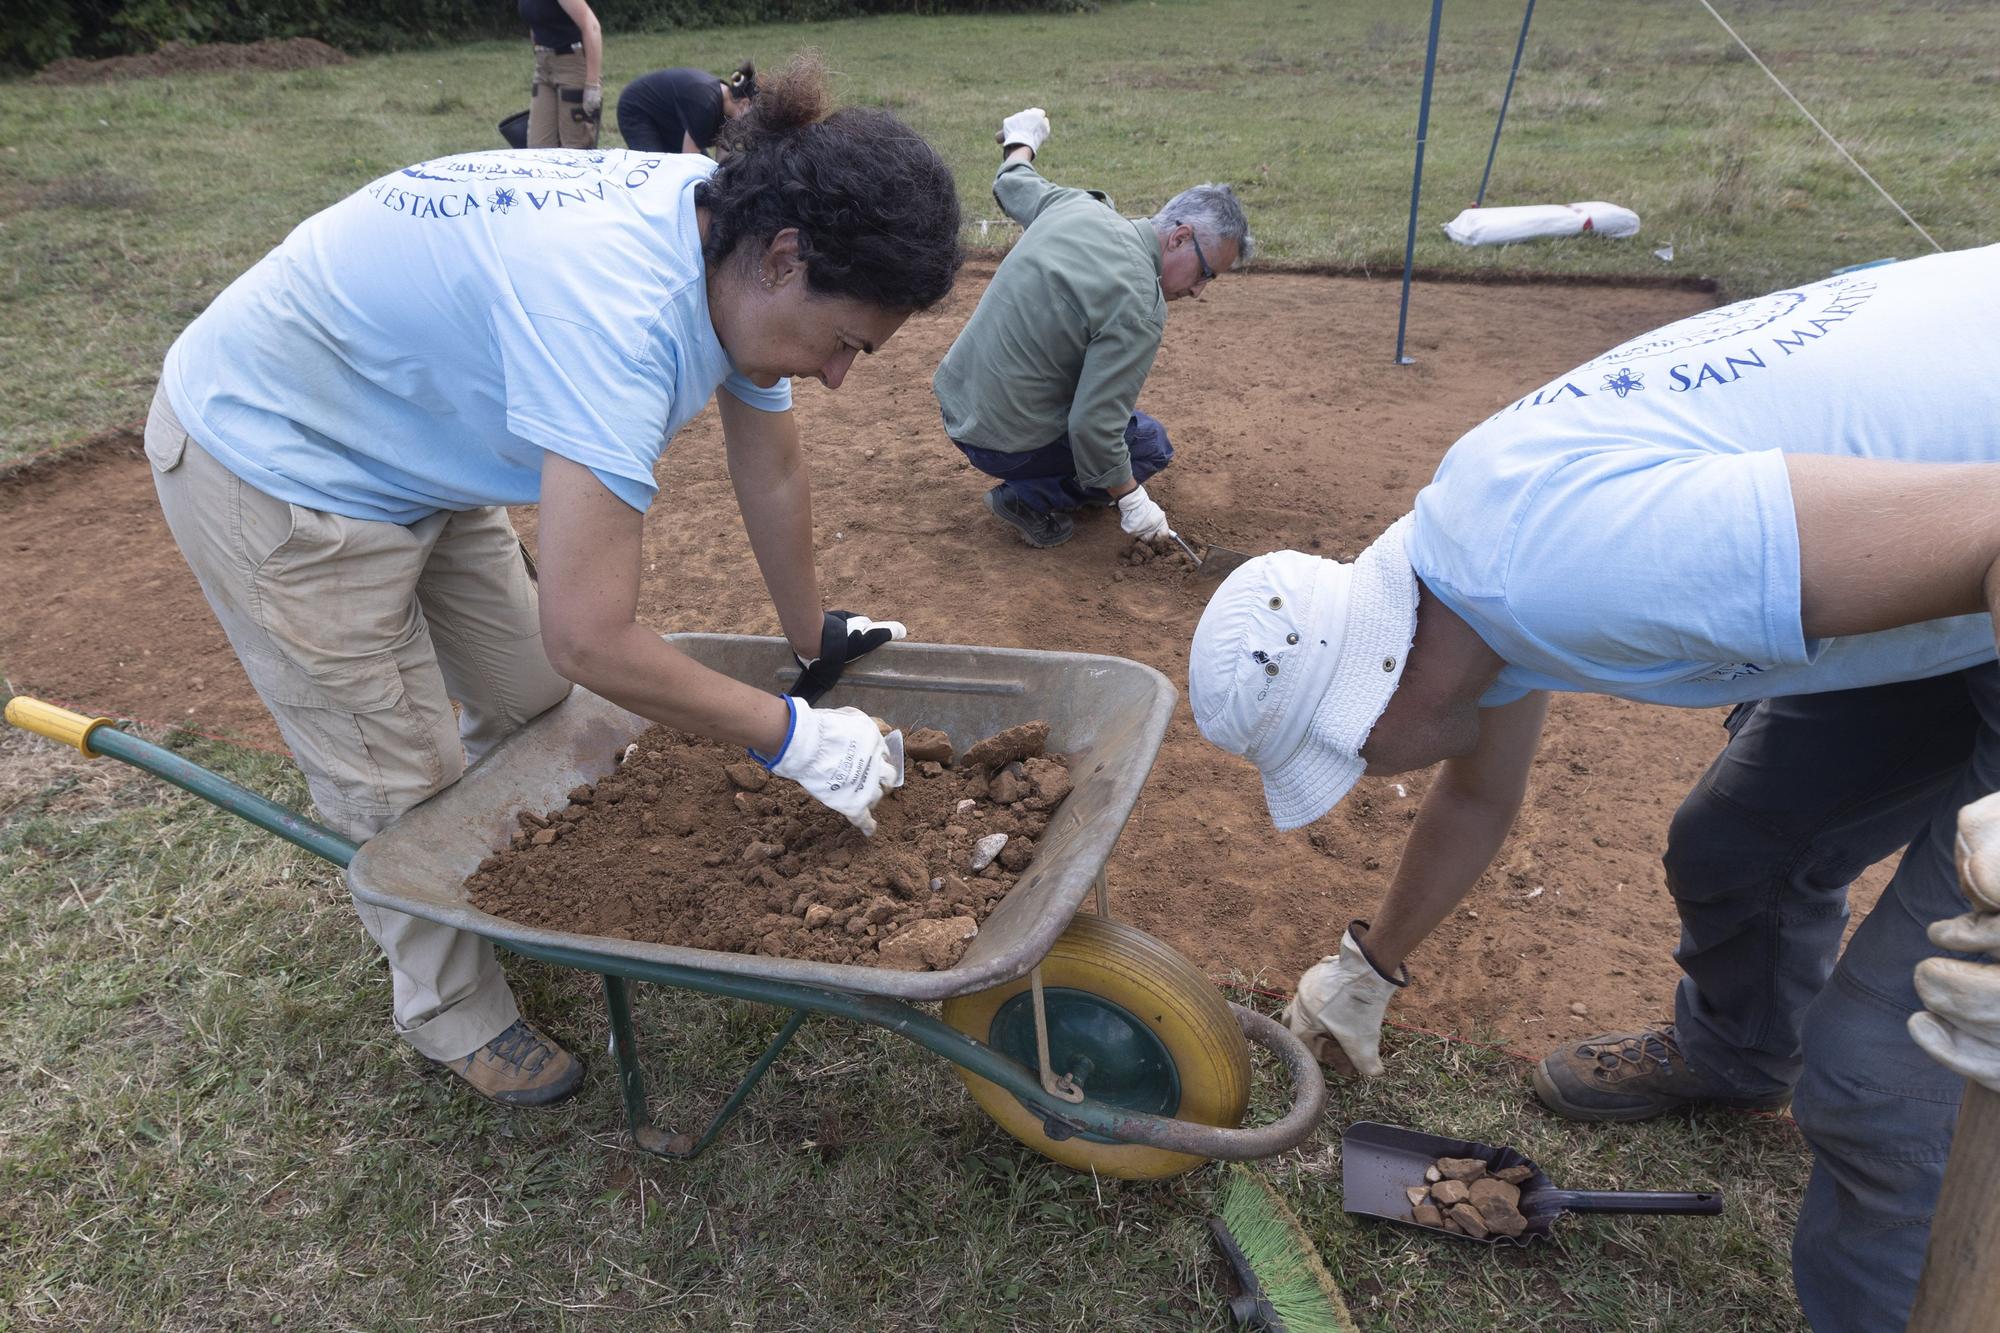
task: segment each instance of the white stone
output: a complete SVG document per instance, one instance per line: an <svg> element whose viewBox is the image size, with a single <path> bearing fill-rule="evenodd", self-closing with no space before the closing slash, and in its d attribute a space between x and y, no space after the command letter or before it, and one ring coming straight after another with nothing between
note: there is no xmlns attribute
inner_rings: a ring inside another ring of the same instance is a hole
<svg viewBox="0 0 2000 1333"><path fill-rule="evenodd" d="M971 869L976 872L981 870L994 861L1008 841L1008 835L1004 833L994 833L981 838L975 844L970 860Z"/></svg>

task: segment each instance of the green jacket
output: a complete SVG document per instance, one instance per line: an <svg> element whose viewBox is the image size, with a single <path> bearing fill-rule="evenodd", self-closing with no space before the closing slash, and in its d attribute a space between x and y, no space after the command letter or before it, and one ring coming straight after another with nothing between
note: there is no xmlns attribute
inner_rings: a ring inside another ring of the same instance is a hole
<svg viewBox="0 0 2000 1333"><path fill-rule="evenodd" d="M954 441L999 452L1024 453L1068 436L1075 459L1077 482L1086 487L1120 486L1132 477L1123 433L1158 350L1166 320L1158 242L1150 223L1120 217L1102 193L1051 185L1025 160L1001 166L993 193L1002 210L1027 229L1001 265L932 379L948 433Z"/></svg>

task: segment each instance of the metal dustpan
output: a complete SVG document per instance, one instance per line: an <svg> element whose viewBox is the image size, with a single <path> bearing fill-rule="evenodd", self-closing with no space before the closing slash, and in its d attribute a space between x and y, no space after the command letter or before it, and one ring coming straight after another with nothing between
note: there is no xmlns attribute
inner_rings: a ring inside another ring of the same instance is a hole
<svg viewBox="0 0 2000 1333"><path fill-rule="evenodd" d="M1378 1217L1448 1237L1477 1243L1525 1246L1551 1238L1554 1223L1566 1213L1682 1215L1715 1216L1724 1210L1720 1193L1567 1190L1558 1188L1538 1165L1511 1148L1444 1137L1373 1122L1351 1125L1342 1138L1343 1194L1345 1211ZM1525 1165L1532 1173L1521 1185L1520 1210L1527 1220L1527 1229L1518 1237L1490 1236L1480 1240L1414 1222L1406 1189L1425 1183L1425 1170L1441 1157L1471 1157L1487 1161L1489 1171Z"/></svg>

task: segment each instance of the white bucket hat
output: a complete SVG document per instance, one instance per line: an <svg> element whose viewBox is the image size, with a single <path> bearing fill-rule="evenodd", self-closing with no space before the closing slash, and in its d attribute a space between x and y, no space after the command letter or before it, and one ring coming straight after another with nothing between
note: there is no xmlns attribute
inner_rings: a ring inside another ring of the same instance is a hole
<svg viewBox="0 0 2000 1333"><path fill-rule="evenodd" d="M1251 559L1229 575L1210 600L1195 630L1189 661L1189 702L1201 733L1215 745L1250 759L1261 770L1270 814L1279 830L1298 828L1321 818L1343 798L1365 770L1359 751L1398 685L1416 629L1418 589L1403 543L1411 520L1406 514L1349 565L1291 550Z"/></svg>

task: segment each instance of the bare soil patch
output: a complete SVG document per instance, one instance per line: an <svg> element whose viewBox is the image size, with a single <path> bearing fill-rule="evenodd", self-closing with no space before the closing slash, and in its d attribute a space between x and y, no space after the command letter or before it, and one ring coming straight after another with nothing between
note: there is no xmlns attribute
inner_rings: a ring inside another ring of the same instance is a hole
<svg viewBox="0 0 2000 1333"><path fill-rule="evenodd" d="M522 811L512 845L486 860L467 882L474 906L520 924L615 938L808 960L915 970L945 970L957 962L981 924L1031 861L1036 841L1071 788L1065 761L1042 753L1049 728L1030 723L1025 744L1009 748L982 742L949 768L949 741L940 752L922 745L923 730L911 733L922 753L940 756L909 760L905 784L876 807L876 833L865 837L794 784L772 778L739 750L656 727L641 736L615 775L572 791L567 805L546 813Z"/></svg>
<svg viewBox="0 0 2000 1333"><path fill-rule="evenodd" d="M154 52L98 59L65 58L51 63L35 74L31 82L47 85L78 85L196 73L298 70L345 63L350 57L326 43L310 38L265 39L254 43L166 44Z"/></svg>
<svg viewBox="0 0 2000 1333"><path fill-rule="evenodd" d="M1610 287L1426 284L1414 292L1410 367L1395 367L1396 283L1280 273L1227 276L1198 300L1178 303L1141 406L1168 427L1178 458L1148 487L1189 540L1257 551L1289 547L1349 558L1405 510L1456 436L1527 389L1628 337L1711 304L1701 292ZM915 318L836 393L801 382L797 410L813 463L819 568L826 604L904 620L922 640L1110 653L1144 661L1184 683L1188 641L1211 586L1164 559L1131 566L1114 513L1084 511L1067 546L1031 551L983 510L981 478L943 438L928 378L985 285L975 270L942 312ZM1672 810L1724 741L1720 716L1580 696L1557 699L1518 828L1467 902L1411 960L1416 979L1393 1016L1428 1027L1501 1036L1527 1050L1659 1018L1670 1009L1677 925L1657 861ZM15 684L97 711L168 721L275 747L277 738L159 519L145 458L110 442L0 490L0 550L11 575L0 609L0 666ZM1365 781L1339 811L1305 831L1273 832L1253 769L1202 741L1183 701L1109 868L1114 913L1163 938L1214 976L1237 972L1285 990L1385 889L1429 776ZM682 433L658 467L663 489L647 525L642 613L657 629L777 633L727 481L716 415L711 409ZM515 515L532 547L534 512Z"/></svg>

